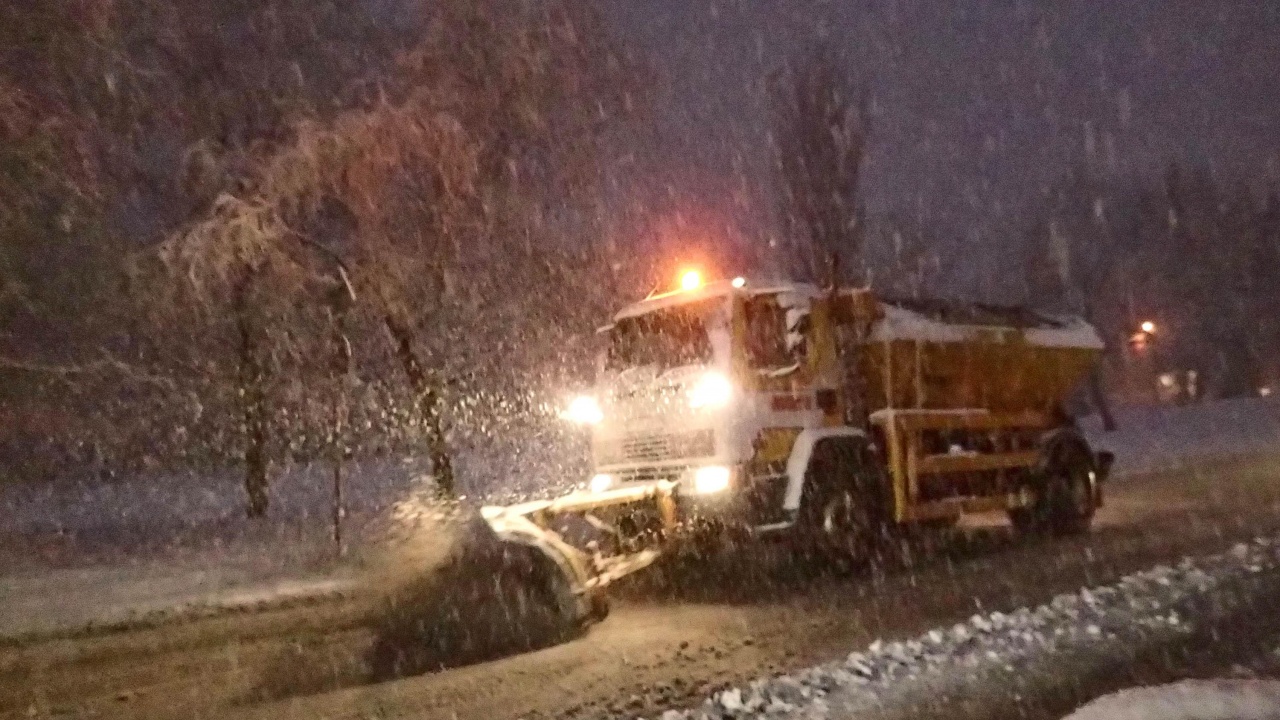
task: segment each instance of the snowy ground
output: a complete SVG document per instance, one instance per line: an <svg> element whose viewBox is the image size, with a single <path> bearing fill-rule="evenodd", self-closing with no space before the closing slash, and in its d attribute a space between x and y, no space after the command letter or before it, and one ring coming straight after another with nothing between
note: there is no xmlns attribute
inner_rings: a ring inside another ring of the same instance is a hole
<svg viewBox="0 0 1280 720"><path fill-rule="evenodd" d="M126 479L113 482L63 481L41 484L0 484L0 548L5 549L0 572L14 573L29 568L67 567L137 563L152 560L190 564L253 564L259 567L323 565L335 555L333 544L325 542L331 531L331 470L323 464L311 467L291 467L272 476L270 513L266 521L251 521L244 517L243 489L236 474L178 475ZM360 543L371 521L424 477L420 462L384 460L348 465L344 491L347 514L345 524L349 542Z"/></svg>
<svg viewBox="0 0 1280 720"><path fill-rule="evenodd" d="M346 554L340 558L331 534L327 468L296 468L280 473L271 489L271 517L264 523L243 517L242 490L235 478L178 476L106 483L67 482L42 485L0 485L0 639L156 622L165 617L181 617L327 597L350 590L349 565L361 558L360 547L380 537L387 508L421 484L421 468L412 463L381 462L352 467L347 487Z"/></svg>
<svg viewBox="0 0 1280 720"><path fill-rule="evenodd" d="M1175 469L1216 458L1280 452L1280 398L1267 398L1246 398L1183 406L1119 408L1116 413L1117 430L1109 433L1102 431L1100 419L1095 416L1083 419L1081 425L1095 448L1110 450L1116 454L1115 474L1122 475Z"/></svg>
<svg viewBox="0 0 1280 720"><path fill-rule="evenodd" d="M1197 679L1157 686L1127 689L1097 699L1068 716L1065 720L1274 720L1280 716L1280 681L1261 679L1231 679L1201 680Z"/></svg>
<svg viewBox="0 0 1280 720"><path fill-rule="evenodd" d="M0 639L27 638L62 632L139 626L171 619L299 602L311 601L349 593L353 582L344 572L296 578L258 575L238 567L183 570L161 567L109 567L66 570L13 578L0 578Z"/></svg>
<svg viewBox="0 0 1280 720"><path fill-rule="evenodd" d="M1081 682L1080 678L1120 664L1149 648L1177 642L1178 638L1215 637L1222 623L1234 622L1260 607L1274 610L1275 593L1280 587L1280 538L1259 538L1252 543L1236 545L1230 552L1132 574L1113 584L1055 597L1050 603L1009 613L980 614L949 628L937 628L907 642L876 642L838 662L721 691L693 710L664 712L661 720L706 720L722 718L792 718L821 719L1001 716L991 701L999 696L1006 703L1032 702L1045 685ZM1251 694L1252 709L1265 700L1272 703L1267 714L1246 717L1280 717L1279 694ZM1086 718L1117 716L1083 713Z"/></svg>

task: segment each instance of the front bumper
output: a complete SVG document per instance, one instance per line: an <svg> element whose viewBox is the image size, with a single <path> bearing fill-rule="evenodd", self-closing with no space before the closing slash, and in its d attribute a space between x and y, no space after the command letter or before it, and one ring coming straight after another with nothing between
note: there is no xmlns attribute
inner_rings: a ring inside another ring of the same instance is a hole
<svg viewBox="0 0 1280 720"><path fill-rule="evenodd" d="M786 520L786 514L782 507L787 481L784 475L752 476L742 464L722 465L730 471L730 480L727 487L717 492L697 492L695 479L698 468L718 465L712 462L707 463L637 467L603 467L599 473L607 473L615 478L609 490L643 487L655 482L668 483L672 486L677 523L698 525L708 523L752 527L777 524Z"/></svg>

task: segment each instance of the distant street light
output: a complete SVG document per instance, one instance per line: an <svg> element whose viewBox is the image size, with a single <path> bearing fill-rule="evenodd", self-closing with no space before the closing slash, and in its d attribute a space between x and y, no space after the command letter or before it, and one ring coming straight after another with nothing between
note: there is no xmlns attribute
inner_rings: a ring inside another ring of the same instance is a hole
<svg viewBox="0 0 1280 720"><path fill-rule="evenodd" d="M1132 348L1135 352L1144 352L1155 338L1157 327L1155 323L1151 320L1141 321L1138 327L1139 329L1130 336L1129 343Z"/></svg>

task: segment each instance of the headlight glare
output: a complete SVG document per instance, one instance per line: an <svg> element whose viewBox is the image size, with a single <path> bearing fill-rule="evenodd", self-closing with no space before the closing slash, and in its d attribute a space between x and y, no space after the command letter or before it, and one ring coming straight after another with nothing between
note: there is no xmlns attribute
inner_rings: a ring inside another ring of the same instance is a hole
<svg viewBox="0 0 1280 720"><path fill-rule="evenodd" d="M731 399L733 395L733 386L729 379L724 375L718 372L709 372L698 379L690 389L688 397L690 406L694 408L713 407L720 407L726 405Z"/></svg>
<svg viewBox="0 0 1280 720"><path fill-rule="evenodd" d="M593 476L589 482L589 488L592 493L600 493L609 489L613 484L614 478L611 474L605 473L600 473Z"/></svg>
<svg viewBox="0 0 1280 720"><path fill-rule="evenodd" d="M711 494L724 491L729 487L731 476L730 468L722 466L706 466L696 469L694 476L694 493L699 494Z"/></svg>
<svg viewBox="0 0 1280 720"><path fill-rule="evenodd" d="M587 425L594 425L600 423L603 419L603 414L599 404L593 396L583 395L573 399L562 415L565 419L578 424Z"/></svg>

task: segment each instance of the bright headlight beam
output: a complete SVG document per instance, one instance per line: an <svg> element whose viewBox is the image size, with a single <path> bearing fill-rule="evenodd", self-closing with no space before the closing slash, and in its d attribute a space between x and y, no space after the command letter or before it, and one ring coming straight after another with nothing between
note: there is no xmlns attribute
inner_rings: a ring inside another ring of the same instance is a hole
<svg viewBox="0 0 1280 720"><path fill-rule="evenodd" d="M589 482L589 488L592 493L600 493L606 491L613 485L614 477L607 473L600 473L593 476Z"/></svg>
<svg viewBox="0 0 1280 720"><path fill-rule="evenodd" d="M696 409L706 407L720 407L726 405L731 399L733 395L733 385L725 375L717 372L709 372L697 380L689 390L688 399L690 406Z"/></svg>
<svg viewBox="0 0 1280 720"><path fill-rule="evenodd" d="M565 419L578 424L587 425L599 424L603 419L603 414L598 402L592 396L584 395L573 399L566 410L561 414Z"/></svg>
<svg viewBox="0 0 1280 720"><path fill-rule="evenodd" d="M711 494L721 492L728 488L731 476L729 468L722 466L706 466L696 469L694 477L694 493L699 494Z"/></svg>

